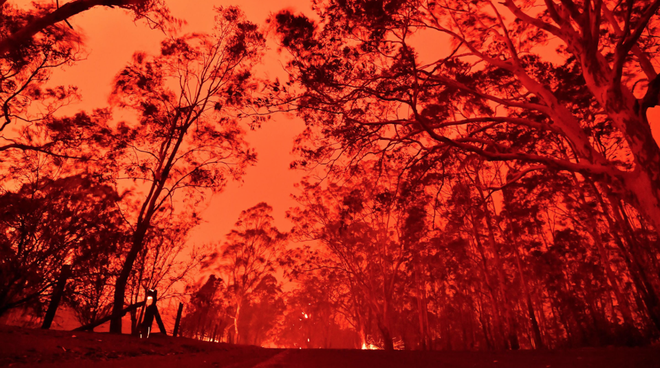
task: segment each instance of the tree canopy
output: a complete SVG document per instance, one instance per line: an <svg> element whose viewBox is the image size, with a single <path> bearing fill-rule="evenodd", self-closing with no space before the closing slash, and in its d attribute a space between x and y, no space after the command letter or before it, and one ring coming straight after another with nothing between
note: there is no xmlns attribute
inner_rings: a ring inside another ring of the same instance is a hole
<svg viewBox="0 0 660 368"><path fill-rule="evenodd" d="M657 48L653 33L657 22L653 17L660 5L658 1L618 3L604 1L519 3L511 0L499 5L490 1L458 1L447 3L432 1L356 1L317 1L319 23L284 10L273 18L283 46L291 55L289 66L291 81L299 86L300 93L293 101L310 127L309 138L299 148L308 161L326 160L339 151L353 156L398 149L423 150L435 155L457 150L482 156L490 161L506 161L509 165L505 171L510 183L536 170L569 171L589 177L632 204L656 226L660 225L659 174L656 169L660 154L646 117L647 108L657 105L656 73L652 61ZM415 49L415 39L435 36L447 45L428 59L421 60Z"/></svg>

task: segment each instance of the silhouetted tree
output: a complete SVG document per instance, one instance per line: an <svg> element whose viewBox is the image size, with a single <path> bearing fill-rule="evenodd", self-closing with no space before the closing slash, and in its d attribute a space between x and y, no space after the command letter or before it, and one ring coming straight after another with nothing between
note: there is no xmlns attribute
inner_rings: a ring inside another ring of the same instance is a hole
<svg viewBox="0 0 660 368"><path fill-rule="evenodd" d="M316 272L308 272L298 278L296 288L286 294L286 311L277 329L275 342L279 346L294 348L304 347L309 348L360 348L357 333L359 326L351 326L344 313L351 308L350 303L345 303L345 298L351 296L341 292L344 288L341 282L334 278L334 274L325 269L321 269Z"/></svg>
<svg viewBox="0 0 660 368"><path fill-rule="evenodd" d="M5 192L0 200L2 217L0 223L2 231L0 266L0 314L17 307L36 302L33 306L39 311L40 304L56 281L62 265L66 263L72 265L71 289L81 290L98 277L102 280L108 276L115 254L120 251L124 235L121 217L114 204L119 197L112 187L97 182L93 177L86 175L77 175L54 180L44 178L24 185L16 192ZM76 296L77 304L90 309L87 313L95 314L99 312L94 306L96 295L84 294Z"/></svg>
<svg viewBox="0 0 660 368"><path fill-rule="evenodd" d="M240 325L241 315L244 304L252 302L257 295L251 295L260 287L280 287L273 283L272 277L283 249L286 235L282 233L273 225L272 208L267 204L263 202L241 212L233 230L226 235L226 241L219 252L215 255L218 259L216 267L227 283L227 287L231 295L231 305L233 312L235 342L245 342L240 331ZM267 279L271 281L263 281Z"/></svg>
<svg viewBox="0 0 660 368"><path fill-rule="evenodd" d="M267 342L271 342L275 339L276 327L280 321L285 307L284 300L282 296L281 283L272 275L270 274L265 276L241 304L241 311L238 322L241 333L241 340L245 343L258 346L262 346Z"/></svg>
<svg viewBox="0 0 660 368"><path fill-rule="evenodd" d="M385 349L393 350L393 327L402 303L400 297L404 291L405 280L410 274L406 270L413 265L413 257L418 252L424 238L427 196L419 187L407 186L396 166L403 160L390 155L389 160L364 161L343 171L329 173L327 185L315 182L302 182L303 193L296 197L301 207L292 211L290 215L296 224L295 232L304 239L319 241L324 248L323 256L328 257L331 262L313 264L309 267L326 267L343 272L352 292L361 293L376 319Z"/></svg>
<svg viewBox="0 0 660 368"><path fill-rule="evenodd" d="M59 1L51 4L32 2L33 8L22 12L21 21L11 24L11 32L0 34L0 57L13 53L18 54L22 52L26 46L43 36L53 32L69 31L62 22L67 22L68 18L96 7L104 6L112 8L117 7L130 11L134 14L135 19L145 19L155 27L166 28L170 22L175 22L162 0L73 0L59 5ZM13 15L16 11L8 0L0 0L0 15L4 22Z"/></svg>
<svg viewBox="0 0 660 368"><path fill-rule="evenodd" d="M377 141L398 145L418 145L434 152L442 152L451 148L479 155L491 161L509 161L515 163L507 177L511 183L536 170L575 172L587 177L636 208L656 229L660 229L660 150L652 135L646 116L647 109L658 104L658 79L652 61L657 51L657 43L654 38L660 1L628 2L622 5L613 1L583 2L566 1L524 2L508 0L501 4L488 1L461 1L444 4L436 1L411 1L329 0L316 3L319 22L284 11L274 17L282 46L292 55L288 65L292 83L300 88L300 94L292 100L309 127L300 150L306 157L299 163L312 163L326 158L339 147L342 153L354 156L368 151L359 148ZM415 46L419 39L430 37L447 47L436 47L436 54L420 56ZM558 47L556 53L549 52L551 47ZM605 147L617 147L616 153Z"/></svg>
<svg viewBox="0 0 660 368"><path fill-rule="evenodd" d="M243 140L243 132L235 118L235 108L241 108L250 92L250 69L260 56L264 41L254 24L247 22L238 8L218 8L214 33L210 35L198 34L171 39L163 42L160 55L153 57L140 53L135 54L132 63L117 75L111 99L119 107L132 109L138 113L138 122L120 124L117 131L118 151L111 153L116 181L127 179L135 183L137 190L135 206L125 211L133 233L130 247L115 286L111 332L121 333L120 313L124 305L126 285L138 256L148 242L151 228L158 218L174 215L177 200L195 206L206 191L221 192L228 179L242 176L246 166L255 160L255 156ZM188 197L180 198L174 195L180 192Z"/></svg>
<svg viewBox="0 0 660 368"><path fill-rule="evenodd" d="M151 228L149 238L136 260L134 267L135 271L128 280L127 287L127 295L128 303L132 305L144 300L148 289L158 290L158 299L162 301L172 297L181 297L178 287L188 284L192 278L196 277L196 273L207 256L207 249L188 244L189 233L198 223L199 218L188 216L181 216L176 218L162 219ZM137 310L132 310L131 315L131 333L137 333L139 319Z"/></svg>
<svg viewBox="0 0 660 368"><path fill-rule="evenodd" d="M213 332L217 333L219 337L223 336L226 329L232 325L231 316L228 309L229 303L229 299L227 293L226 285L222 279L218 279L215 275L211 275L208 279L197 291L192 293L185 316L182 320L182 336L203 340L210 339Z"/></svg>
<svg viewBox="0 0 660 368"><path fill-rule="evenodd" d="M434 215L405 269L407 283L393 309L397 311L397 332L403 341L409 340L413 298L417 299L420 339L435 340L444 348L502 348L593 345L652 338L658 333L658 301L655 263L644 261L659 251L656 245L660 220L660 169L660 151L648 124L646 110L658 103L658 78L651 61L658 50L653 34L657 26L658 1L635 3L548 1L542 3L471 1L440 3L433 1L327 1L317 2L318 22L283 10L272 19L284 50L289 51L289 82L272 84L308 124L296 143L297 160L292 166L319 172L332 183L334 173L347 165L356 166L375 157L390 163L400 177L417 175L427 194L436 199L425 211ZM323 197L313 184L303 188L311 204ZM362 186L351 203L368 204L368 191ZM329 228L332 211L320 212L321 228ZM418 47L424 39L431 39L447 48ZM380 238L360 229L365 242ZM401 238L400 234L386 234L388 242ZM632 233L646 234L638 244ZM353 181L366 175L351 171ZM386 185L388 176L381 177L377 184Z"/></svg>
<svg viewBox="0 0 660 368"><path fill-rule="evenodd" d="M11 52L0 56L0 136L3 141L0 145L0 152L7 161L17 160L10 155L16 151L31 151L47 153L57 157L91 158L108 135L107 121L110 115L106 111L98 110L90 114L80 113L71 117L54 117L60 108L80 98L77 89L72 86L46 86L53 70L62 67L71 65L78 60L82 45L79 37L68 28L56 27L44 29L38 36L30 40ZM4 40L12 36L38 13L45 10L38 5L38 10L19 10L5 3L0 14L0 37Z"/></svg>

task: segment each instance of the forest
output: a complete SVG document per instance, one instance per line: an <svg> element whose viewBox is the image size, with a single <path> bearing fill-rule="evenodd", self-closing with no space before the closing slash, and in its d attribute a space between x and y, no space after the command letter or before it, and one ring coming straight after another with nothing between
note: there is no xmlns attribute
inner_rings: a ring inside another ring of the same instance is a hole
<svg viewBox="0 0 660 368"><path fill-rule="evenodd" d="M180 334L194 339L271 347L433 350L504 350L649 345L660 339L660 150L651 128L659 123L648 116L660 102L659 0L309 0L310 14L284 7L265 19L248 19L240 7L217 4L211 33L182 33L184 21L172 15L167 0L72 0L23 2L0 0L0 322L41 323L65 265L71 268L62 301L81 326L108 318L110 333L137 333L142 313L137 306L153 288L161 299L184 303ZM271 204L261 202L241 212L232 230L206 245L191 244L190 234L203 220L205 206L213 196L222 197L228 183L240 181L260 157L247 138L247 132L280 122L285 116L302 119L305 129L280 149L296 155L289 167L305 174L291 195L297 205L285 210L291 229L277 229ZM69 114L63 108L86 98L75 86L53 85L51 76L83 60L87 39L68 21L99 7L121 12L163 36L158 53L137 50L113 78L106 107ZM287 78L264 77L257 72L268 52L275 51Z"/></svg>

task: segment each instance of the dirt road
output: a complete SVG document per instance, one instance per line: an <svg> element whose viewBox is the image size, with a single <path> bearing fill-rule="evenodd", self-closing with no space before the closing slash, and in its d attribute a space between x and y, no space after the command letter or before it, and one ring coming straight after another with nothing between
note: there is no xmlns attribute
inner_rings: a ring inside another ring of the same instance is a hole
<svg viewBox="0 0 660 368"><path fill-rule="evenodd" d="M660 367L660 349L594 349L547 352L537 352L529 351L505 353L439 352L397 351L393 352L349 350L284 350L264 349L236 350L230 349L223 351L192 353L164 356L150 355L112 359L103 361L88 359L69 360L39 364L16 364L11 367L31 367L54 368L66 367L77 368L89 367L98 368L145 368L149 367L170 368L180 367L221 368L328 368L332 367L351 368L374 367L390 368L417 367L462 368L475 367L548 368L552 367L563 368L577 367L584 368L607 368L611 367L652 368Z"/></svg>
<svg viewBox="0 0 660 368"><path fill-rule="evenodd" d="M595 348L548 351L484 352L365 351L361 350L283 350L209 343L186 339L165 337L142 340L130 336L60 331L47 331L0 327L0 367L77 368L89 367L96 368L151 368L199 367L226 368L356 368L371 367L394 368L414 367L425 368L470 368L474 367L497 368L618 368L622 367L641 368L660 368L660 347L626 348Z"/></svg>

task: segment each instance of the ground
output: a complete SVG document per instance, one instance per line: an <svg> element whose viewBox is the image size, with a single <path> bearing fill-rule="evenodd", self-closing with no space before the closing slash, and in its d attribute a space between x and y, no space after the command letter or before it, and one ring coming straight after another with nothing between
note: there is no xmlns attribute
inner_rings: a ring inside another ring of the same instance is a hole
<svg viewBox="0 0 660 368"><path fill-rule="evenodd" d="M558 367L569 368L660 367L660 347L616 348L597 348L545 351L487 352L450 352L331 350L299 350L271 349L204 342L182 338L155 336L149 339L139 339L131 336L97 333L28 329L0 325L0 367L85 367L104 368L109 367L142 368L152 367L167 368L171 367L278 368L381 367L385 368L406 367L430 367L453 368L483 367L540 368Z"/></svg>

